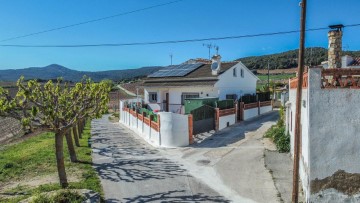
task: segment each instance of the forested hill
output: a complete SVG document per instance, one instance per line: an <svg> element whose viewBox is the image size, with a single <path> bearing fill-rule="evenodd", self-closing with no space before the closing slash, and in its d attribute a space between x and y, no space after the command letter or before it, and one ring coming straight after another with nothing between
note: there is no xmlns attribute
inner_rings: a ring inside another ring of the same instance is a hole
<svg viewBox="0 0 360 203"><path fill-rule="evenodd" d="M99 81L105 79L110 79L114 81L118 81L126 79L133 79L139 77L143 77L148 75L162 68L161 66L144 67L136 69L114 70L93 72L87 71L79 71L73 70L57 64L53 64L45 67L35 67L20 69L16 69L0 70L0 81L16 81L20 76L24 76L26 80L27 79L39 79L46 80L55 79L61 77L68 81L74 81L72 82L80 81L83 77L85 75L91 78L95 81Z"/></svg>
<svg viewBox="0 0 360 203"><path fill-rule="evenodd" d="M266 69L269 61L270 69L284 69L297 67L298 50L292 50L281 53L268 55L248 57L237 59L243 63L250 69ZM305 65L318 65L322 62L327 60L327 54L328 50L324 48L318 47L314 47L312 48L306 48L305 53ZM344 51L342 55L348 55L356 57L360 56L360 51Z"/></svg>

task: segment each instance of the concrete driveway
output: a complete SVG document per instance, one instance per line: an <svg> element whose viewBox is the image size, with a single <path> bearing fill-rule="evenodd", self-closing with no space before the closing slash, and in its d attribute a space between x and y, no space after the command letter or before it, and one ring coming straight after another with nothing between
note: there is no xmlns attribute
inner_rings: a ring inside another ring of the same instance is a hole
<svg viewBox="0 0 360 203"><path fill-rule="evenodd" d="M109 122L107 117L92 121L93 147L93 156L94 166L98 172L103 186L107 202L279 202L278 193L274 185L271 175L264 165L264 144L261 139L264 133L278 119L277 112L272 112L249 121L240 123L218 132L200 143L183 148L169 149L156 149L148 144L130 130L119 124Z"/></svg>

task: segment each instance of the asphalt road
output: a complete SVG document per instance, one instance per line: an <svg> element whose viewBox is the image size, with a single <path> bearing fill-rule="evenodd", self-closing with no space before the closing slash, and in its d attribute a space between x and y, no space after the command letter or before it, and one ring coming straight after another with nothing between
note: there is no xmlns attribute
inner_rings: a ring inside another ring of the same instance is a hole
<svg viewBox="0 0 360 203"><path fill-rule="evenodd" d="M277 112L272 112L248 121L237 124L218 132L201 142L184 148L168 149L157 149L151 146L130 130L118 123L110 123L107 117L92 121L93 147L93 156L94 166L98 172L104 189L105 197L107 202L240 202L279 202L278 194L271 175L264 165L264 152L265 148L262 139L264 132L278 119Z"/></svg>
<svg viewBox="0 0 360 203"><path fill-rule="evenodd" d="M109 123L107 116L101 119L93 120L92 124L93 154L93 158L94 166L98 172L104 190L106 202L231 202L218 193L189 174L187 170L183 168L183 166L177 162L169 159L162 155L161 151L151 146L124 127L117 123Z"/></svg>

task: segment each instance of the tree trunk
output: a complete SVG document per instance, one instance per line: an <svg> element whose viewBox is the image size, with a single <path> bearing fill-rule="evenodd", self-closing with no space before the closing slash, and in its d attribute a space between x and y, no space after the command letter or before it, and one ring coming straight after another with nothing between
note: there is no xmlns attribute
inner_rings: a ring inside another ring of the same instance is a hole
<svg viewBox="0 0 360 203"><path fill-rule="evenodd" d="M82 138L82 131L81 127L80 120L77 122L77 126L79 137L80 138Z"/></svg>
<svg viewBox="0 0 360 203"><path fill-rule="evenodd" d="M67 179L64 162L63 147L63 135L59 133L56 133L55 136L55 143L56 157L58 173L60 184L62 188L66 188L68 185Z"/></svg>
<svg viewBox="0 0 360 203"><path fill-rule="evenodd" d="M75 145L78 147L80 147L79 139L76 128L76 126L75 124L72 128L72 131L75 142Z"/></svg>
<svg viewBox="0 0 360 203"><path fill-rule="evenodd" d="M73 142L70 130L68 130L65 134L67 144L71 162L77 162L77 158L76 153Z"/></svg>

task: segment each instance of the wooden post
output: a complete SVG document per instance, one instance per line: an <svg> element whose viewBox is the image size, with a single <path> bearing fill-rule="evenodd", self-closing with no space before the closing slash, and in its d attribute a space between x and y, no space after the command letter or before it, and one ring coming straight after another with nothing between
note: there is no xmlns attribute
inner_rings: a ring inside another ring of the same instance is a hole
<svg viewBox="0 0 360 203"><path fill-rule="evenodd" d="M261 102L259 100L258 103L258 115L260 115Z"/></svg>
<svg viewBox="0 0 360 203"><path fill-rule="evenodd" d="M301 128L300 130L301 124L301 111L302 89L303 78L304 66L304 59L305 39L305 35L306 13L306 6L307 0L302 0L301 5L301 16L300 31L301 29L300 36L300 42L298 62L298 79L296 99L296 107L295 124L294 147L294 152L293 175L293 179L292 202L294 203L298 203L299 183L299 166L300 148Z"/></svg>
<svg viewBox="0 0 360 203"><path fill-rule="evenodd" d="M244 102L240 102L240 121L243 121L244 119Z"/></svg>
<svg viewBox="0 0 360 203"><path fill-rule="evenodd" d="M151 131L152 127L151 129L151 123L153 119L153 117L155 116L151 115L148 117L150 118L149 127L149 132L150 130L149 135L149 139L151 139Z"/></svg>
<svg viewBox="0 0 360 203"><path fill-rule="evenodd" d="M235 124L237 122L238 118L238 113L239 115L238 108L238 103L236 100L235 105Z"/></svg>
<svg viewBox="0 0 360 203"><path fill-rule="evenodd" d="M219 108L215 108L215 131L218 131L219 129L219 115L220 111L219 113Z"/></svg>
<svg viewBox="0 0 360 203"><path fill-rule="evenodd" d="M189 144L193 144L193 116L194 115L190 114L188 116L188 122L189 138Z"/></svg>
<svg viewBox="0 0 360 203"><path fill-rule="evenodd" d="M145 112L142 112L142 133L144 133L144 128L145 124L144 121L146 114Z"/></svg>

